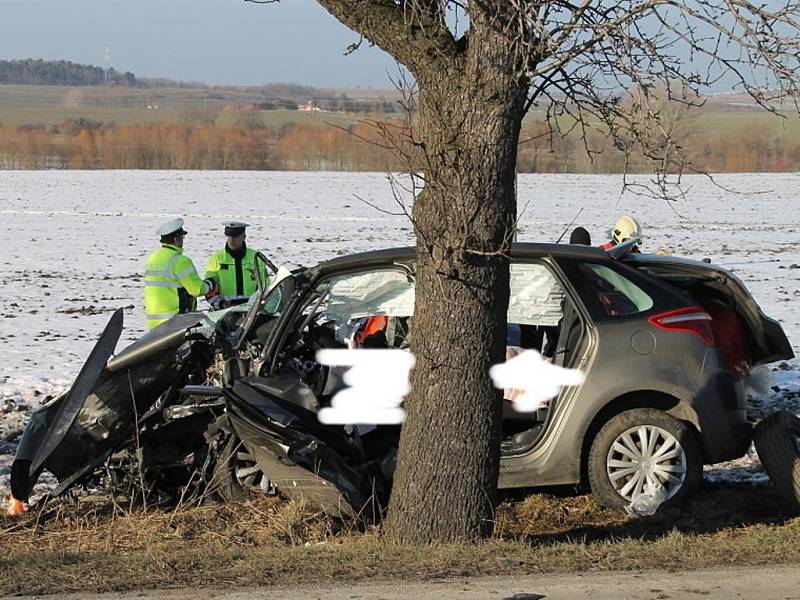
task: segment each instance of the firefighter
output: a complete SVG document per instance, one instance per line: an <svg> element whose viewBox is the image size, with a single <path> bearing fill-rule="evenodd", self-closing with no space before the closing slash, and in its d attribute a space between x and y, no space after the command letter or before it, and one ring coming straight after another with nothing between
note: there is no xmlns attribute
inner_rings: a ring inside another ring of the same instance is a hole
<svg viewBox="0 0 800 600"><path fill-rule="evenodd" d="M642 236L640 224L631 215L622 215L616 222L613 229L610 232L611 240L601 245L601 248L608 250L620 244L629 240L640 240ZM630 252L639 252L638 245L635 245Z"/></svg>
<svg viewBox="0 0 800 600"><path fill-rule="evenodd" d="M160 236L161 247L148 257L145 269L144 286L144 304L148 328L152 329L173 316L180 313L192 312L196 310L196 297L213 295L217 289L217 281L212 278L201 280L191 259L183 254L183 240L187 232L183 228L184 222L182 218L176 218L162 225L157 231Z"/></svg>
<svg viewBox="0 0 800 600"><path fill-rule="evenodd" d="M208 300L214 309L220 309L246 302L257 289L258 284L255 271L255 258L256 252L246 247L246 231L247 223L233 221L223 222L226 239L226 246L211 256L208 262L206 273L206 278L215 278L219 283L219 295ZM266 284L269 280L265 272L261 272Z"/></svg>

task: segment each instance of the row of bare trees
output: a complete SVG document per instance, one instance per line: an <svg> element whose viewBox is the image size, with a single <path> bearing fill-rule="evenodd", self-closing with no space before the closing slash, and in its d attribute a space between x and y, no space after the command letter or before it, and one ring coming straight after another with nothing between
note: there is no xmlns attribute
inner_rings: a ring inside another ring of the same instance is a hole
<svg viewBox="0 0 800 600"><path fill-rule="evenodd" d="M21 169L61 168L88 169L198 169L265 170L398 171L406 166L396 154L385 147L374 124L363 122L344 128L327 125L291 125L280 128L254 128L240 125L212 123L195 125L161 123L145 125L106 127L94 122L84 127L41 128L37 127L0 128L0 168ZM728 133L711 135L691 126L685 126L679 137L689 161L697 169L714 172L794 171L800 169L800 140L793 139L779 126L734 129ZM518 153L519 172L620 173L627 167L628 171L647 171L652 165L641 155L624 153L610 137L599 131L588 132L585 139L575 135L552 136L547 124L542 123L523 126Z"/></svg>
<svg viewBox="0 0 800 600"><path fill-rule="evenodd" d="M329 126L292 125L281 128L253 128L227 124L187 125L168 123L129 126L71 128L67 127L53 128L36 127L0 128L0 168L13 169L69 168L76 169L146 169L283 170L387 170L393 166L393 159L389 153L369 143L376 135L373 127L359 123L345 130Z"/></svg>
<svg viewBox="0 0 800 600"><path fill-rule="evenodd" d="M109 128L83 128L73 133L36 128L0 128L0 163L3 167L28 169L49 168L65 168L88 169L99 168L122 169L255 169L268 168L270 140L235 127L223 127L214 125L193 127L174 124L152 124Z"/></svg>
<svg viewBox="0 0 800 600"><path fill-rule="evenodd" d="M685 159L696 171L714 173L737 172L774 172L795 171L800 168L800 141L791 137L780 127L755 126L751 128L734 128L728 132L711 134L699 131L690 131L679 138L685 150ZM517 167L519 172L560 173L613 173L632 172L651 172L653 163L641 153L634 152L627 155L618 147L613 139L599 132L588 132L585 140L577 136L554 137L550 139L547 124L524 127L518 153ZM594 150L591 154L587 153L584 142Z"/></svg>

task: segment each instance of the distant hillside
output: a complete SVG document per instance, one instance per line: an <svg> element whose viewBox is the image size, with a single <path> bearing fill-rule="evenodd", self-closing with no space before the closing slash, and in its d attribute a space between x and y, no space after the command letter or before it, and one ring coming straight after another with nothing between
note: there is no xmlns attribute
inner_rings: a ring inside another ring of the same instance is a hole
<svg viewBox="0 0 800 600"><path fill-rule="evenodd" d="M121 73L113 69L105 70L97 66L77 64L67 61L47 61L39 59L26 59L24 60L0 60L0 84L47 85L63 85L86 86L103 84L107 81L116 85L137 86L135 74L129 72Z"/></svg>

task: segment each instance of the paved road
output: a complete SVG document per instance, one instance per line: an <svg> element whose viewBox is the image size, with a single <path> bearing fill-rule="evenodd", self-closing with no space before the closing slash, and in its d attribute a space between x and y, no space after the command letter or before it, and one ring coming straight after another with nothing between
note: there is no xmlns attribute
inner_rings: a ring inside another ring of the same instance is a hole
<svg viewBox="0 0 800 600"><path fill-rule="evenodd" d="M351 584L340 582L332 584L284 586L225 590L203 589L185 589L59 596L68 600L193 600L199 598L216 598L224 600L495 600L664 600L676 599L719 600L747 599L770 600L800 600L800 566L756 568L737 567L687 572L615 572L545 576L470 578L424 582L386 581Z"/></svg>

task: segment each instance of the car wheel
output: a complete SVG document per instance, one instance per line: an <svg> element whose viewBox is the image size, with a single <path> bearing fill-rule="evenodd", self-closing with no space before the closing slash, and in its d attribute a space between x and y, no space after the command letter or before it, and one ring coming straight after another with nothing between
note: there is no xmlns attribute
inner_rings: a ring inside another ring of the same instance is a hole
<svg viewBox="0 0 800 600"><path fill-rule="evenodd" d="M756 427L754 435L754 441L758 455L771 480L782 497L794 510L800 512L800 418L786 411L779 411L762 420Z"/></svg>
<svg viewBox="0 0 800 600"><path fill-rule="evenodd" d="M259 493L266 494L270 492L270 480L258 464L255 458L238 438L231 436L225 443L217 459L210 485L210 491L219 498L225 501L239 501L244 499L252 493Z"/></svg>
<svg viewBox="0 0 800 600"><path fill-rule="evenodd" d="M612 418L600 429L591 446L588 461L588 475L591 489L599 503L610 508L623 509L637 497L651 488L661 491L665 494L664 505L679 505L698 490L702 479L702 456L697 439L688 425L659 410L653 409L632 409L619 414Z"/></svg>

